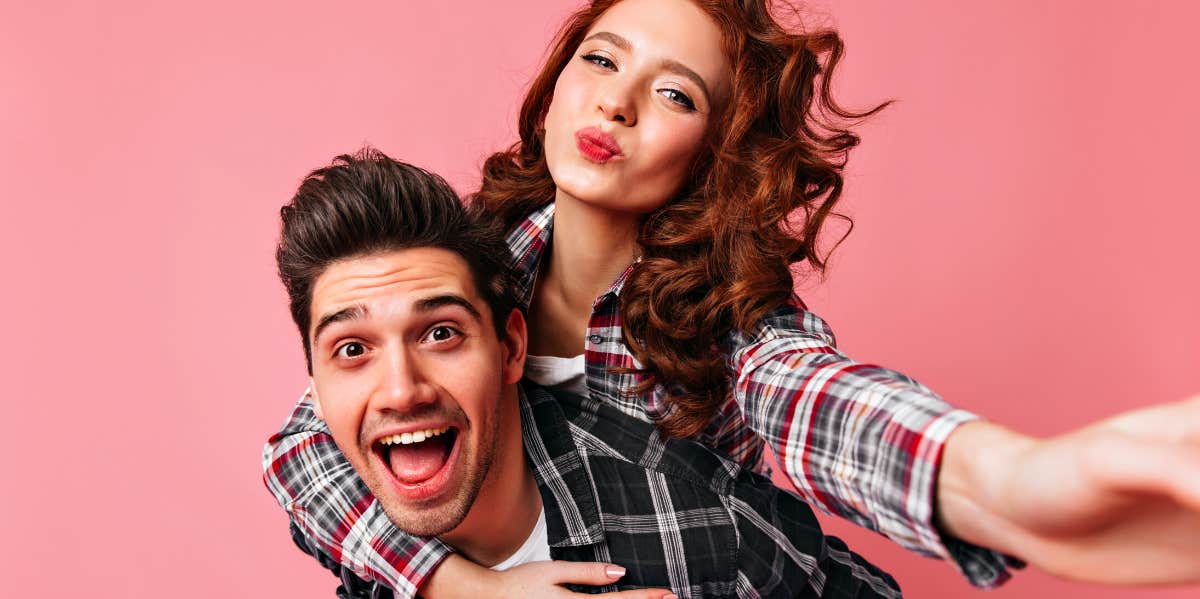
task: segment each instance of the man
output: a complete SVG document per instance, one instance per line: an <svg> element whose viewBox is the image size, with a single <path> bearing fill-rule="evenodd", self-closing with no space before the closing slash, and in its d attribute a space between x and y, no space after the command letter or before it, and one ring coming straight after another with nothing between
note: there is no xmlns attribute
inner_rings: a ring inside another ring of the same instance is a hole
<svg viewBox="0 0 1200 599"><path fill-rule="evenodd" d="M683 596L796 596L899 597L894 581L822 533L808 505L691 441L661 441L653 426L600 402L534 387L525 392L518 385L525 359L526 325L512 292L506 247L498 228L462 208L452 190L438 177L368 150L313 172L282 212L283 230L276 258L308 360L316 413L375 498L383 515L409 534L434 537L477 563L498 569L544 559L620 563L601 590L661 587ZM315 549L295 534L299 545L339 572L338 539ZM346 594L365 595L370 588L343 571ZM293 512L294 524L312 530L303 513Z"/></svg>

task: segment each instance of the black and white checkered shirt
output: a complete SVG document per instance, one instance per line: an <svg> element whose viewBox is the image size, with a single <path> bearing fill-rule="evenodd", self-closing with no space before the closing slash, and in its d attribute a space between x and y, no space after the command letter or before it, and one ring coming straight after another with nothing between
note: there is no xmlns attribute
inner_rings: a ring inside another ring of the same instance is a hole
<svg viewBox="0 0 1200 599"><path fill-rule="evenodd" d="M901 597L895 580L850 551L838 539L825 536L807 503L773 485L769 479L742 468L692 440L662 440L652 424L635 419L606 403L571 394L529 386L520 401L525 452L542 496L551 555L555 560L611 562L627 567L625 576L609 587L577 587L578 591L603 592L650 587L668 588L681 597ZM343 597L383 597L391 594L343 573ZM321 562L340 570L332 559ZM304 549L303 535L293 534Z"/></svg>
<svg viewBox="0 0 1200 599"><path fill-rule="evenodd" d="M1001 554L944 535L934 524L936 483L945 444L952 432L976 416L950 406L930 390L903 373L851 359L836 348L833 331L796 296L777 306L748 331L731 332L720 348L732 377L729 396L706 430L692 438L746 468L763 469L766 449L773 451L781 471L807 505L876 531L914 552L949 560L976 586L991 588L1010 578L1009 564ZM452 549L436 539L414 537L396 529L336 445L323 422L315 416L311 399L306 393L279 432L271 437L263 453L264 481L308 541L362 578L384 582L405 599L411 599ZM659 421L669 410L667 389L662 384L637 395L627 392L646 380L624 339L620 309L623 286L634 267L632 263L593 304L583 349L588 395L645 422ZM516 225L508 237L521 305L528 309L539 271L549 257L555 203L549 202Z"/></svg>

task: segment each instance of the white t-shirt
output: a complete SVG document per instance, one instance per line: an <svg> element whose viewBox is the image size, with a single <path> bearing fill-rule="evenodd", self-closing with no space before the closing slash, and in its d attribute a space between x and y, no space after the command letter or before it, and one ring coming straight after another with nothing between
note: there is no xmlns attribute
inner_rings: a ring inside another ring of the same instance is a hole
<svg viewBox="0 0 1200 599"><path fill-rule="evenodd" d="M540 512L537 522L530 535L516 552L506 559L490 568L495 571L503 571L522 564L537 561L547 561L551 559L545 519L545 512L544 507Z"/></svg>
<svg viewBox="0 0 1200 599"><path fill-rule="evenodd" d="M581 354L572 358L566 358L554 356L542 356L528 355L525 364L524 375L536 384L545 387L552 387L580 395L587 395L586 377L584 355Z"/></svg>
<svg viewBox="0 0 1200 599"><path fill-rule="evenodd" d="M544 387L554 387L582 395L587 395L584 356L580 355L573 358L528 355L526 359L524 375L535 383ZM551 559L545 520L545 512L543 508L532 532L519 549L505 560L491 567L494 571L503 571L525 563L537 561L547 561Z"/></svg>

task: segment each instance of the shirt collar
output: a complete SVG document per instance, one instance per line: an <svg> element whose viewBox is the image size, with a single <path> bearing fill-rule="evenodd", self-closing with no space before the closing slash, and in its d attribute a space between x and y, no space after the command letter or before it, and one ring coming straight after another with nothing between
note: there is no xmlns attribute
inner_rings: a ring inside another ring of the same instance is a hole
<svg viewBox="0 0 1200 599"><path fill-rule="evenodd" d="M523 308L527 310L531 302L537 275L544 257L551 244L555 203L551 201L532 212L515 226L508 235L507 240L514 262L514 275L518 298ZM634 264L640 261L640 257L624 270L610 286L607 292L598 298L597 303L607 295L618 296L632 270Z"/></svg>
<svg viewBox="0 0 1200 599"><path fill-rule="evenodd" d="M597 506L594 487L574 439L563 411L553 396L539 387L529 384L528 394L523 384L518 384L518 392L520 401L522 430L525 451L541 494L545 511L548 542L551 547L592 545L604 542L604 533Z"/></svg>
<svg viewBox="0 0 1200 599"><path fill-rule="evenodd" d="M532 212L509 232L507 242L513 258L513 271L518 299L526 311L531 303L536 276L542 259L550 245L553 224L554 202L551 201Z"/></svg>

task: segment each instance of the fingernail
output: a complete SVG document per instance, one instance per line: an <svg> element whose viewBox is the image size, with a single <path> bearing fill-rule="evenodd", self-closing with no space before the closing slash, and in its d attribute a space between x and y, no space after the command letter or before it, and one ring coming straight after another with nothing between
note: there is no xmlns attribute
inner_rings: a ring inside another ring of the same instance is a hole
<svg viewBox="0 0 1200 599"><path fill-rule="evenodd" d="M614 565L606 566L605 572L608 577L615 580L620 578L626 574L626 568Z"/></svg>

